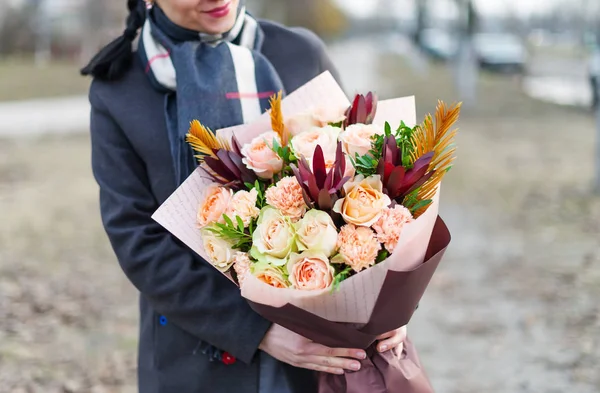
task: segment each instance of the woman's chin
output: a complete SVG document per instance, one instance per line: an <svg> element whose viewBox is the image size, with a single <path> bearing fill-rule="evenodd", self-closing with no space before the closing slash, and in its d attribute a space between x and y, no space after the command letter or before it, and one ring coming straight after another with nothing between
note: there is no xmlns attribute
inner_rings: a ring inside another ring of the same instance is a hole
<svg viewBox="0 0 600 393"><path fill-rule="evenodd" d="M235 23L235 19L227 18L224 20L218 20L214 18L204 18L202 25L202 29L200 31L210 34L214 35L226 33L232 29Z"/></svg>

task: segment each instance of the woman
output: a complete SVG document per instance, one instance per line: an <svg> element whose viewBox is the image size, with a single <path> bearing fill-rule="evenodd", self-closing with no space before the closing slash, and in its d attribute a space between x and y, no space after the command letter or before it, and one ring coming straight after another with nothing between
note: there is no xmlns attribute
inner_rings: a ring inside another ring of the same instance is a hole
<svg viewBox="0 0 600 393"><path fill-rule="evenodd" d="M156 0L156 4L146 4L141 0L128 0L129 16L124 34L101 51L81 72L94 77L90 92L93 173L100 187L101 212L104 225L121 266L128 277L140 292L140 334L138 372L140 392L180 393L215 392L249 393L294 392L310 393L315 390L313 370L336 373L357 369L366 353L357 349L332 349L321 346L264 319L252 311L235 286L151 219L153 213L194 169L194 156L184 140L190 120L199 119L213 130L251 121L267 109L267 98L273 93L282 90L289 93L324 71L336 73L322 43L314 34L302 29L289 29L271 22L258 22L245 12L244 0ZM396 347L403 341L403 333L392 332L382 338L380 350ZM132 44L141 27L142 31L138 51L132 53Z"/></svg>

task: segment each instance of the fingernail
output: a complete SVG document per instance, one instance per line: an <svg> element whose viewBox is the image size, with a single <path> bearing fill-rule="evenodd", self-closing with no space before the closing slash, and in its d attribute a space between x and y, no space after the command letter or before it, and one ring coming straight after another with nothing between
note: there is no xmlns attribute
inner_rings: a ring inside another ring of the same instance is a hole
<svg viewBox="0 0 600 393"><path fill-rule="evenodd" d="M388 348L388 346L386 345L382 345L381 347L380 345L379 351L381 352L385 352Z"/></svg>
<svg viewBox="0 0 600 393"><path fill-rule="evenodd" d="M358 363L355 363L351 364L351 369L352 369L356 371L360 369L360 364Z"/></svg>
<svg viewBox="0 0 600 393"><path fill-rule="evenodd" d="M358 358L363 359L367 358L366 357L366 353L364 352L357 352L356 354Z"/></svg>

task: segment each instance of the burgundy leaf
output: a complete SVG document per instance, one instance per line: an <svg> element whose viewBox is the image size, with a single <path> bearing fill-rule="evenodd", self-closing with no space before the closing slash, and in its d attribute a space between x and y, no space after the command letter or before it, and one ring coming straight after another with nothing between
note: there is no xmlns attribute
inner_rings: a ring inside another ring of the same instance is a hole
<svg viewBox="0 0 600 393"><path fill-rule="evenodd" d="M381 159L380 159L377 167L377 171L376 174L379 175L383 180L385 177L385 162L383 158ZM384 182L385 184L385 181Z"/></svg>
<svg viewBox="0 0 600 393"><path fill-rule="evenodd" d="M403 185L403 183L405 180L405 176L406 172L404 167L399 166L392 170L391 174L389 176L389 180L386 184L389 195L391 198L395 198L398 194Z"/></svg>
<svg viewBox="0 0 600 393"><path fill-rule="evenodd" d="M343 189L343 187L346 183L352 179L353 178L349 176L345 176L335 187L337 193L338 192Z"/></svg>
<svg viewBox="0 0 600 393"><path fill-rule="evenodd" d="M313 157L313 171L316 182L319 187L323 186L327 177L327 172L323 150L321 146L317 144Z"/></svg>
<svg viewBox="0 0 600 393"><path fill-rule="evenodd" d="M241 157L243 156L243 155L241 151L241 145L235 135L232 138L232 147L233 151Z"/></svg>
<svg viewBox="0 0 600 393"><path fill-rule="evenodd" d="M205 157L205 164L218 175L222 177L226 181L232 181L237 179L235 175L219 160L212 157Z"/></svg>
<svg viewBox="0 0 600 393"><path fill-rule="evenodd" d="M386 152L388 156L386 158L386 162L390 162L395 165L401 165L400 156L400 150L397 145L397 139L392 135L387 137L385 142Z"/></svg>
<svg viewBox="0 0 600 393"><path fill-rule="evenodd" d="M235 165L235 164L230 158L227 151L225 150L220 150L217 152L217 156L219 159L229 170L232 173L236 176L236 180L241 178L241 172L238 166Z"/></svg>
<svg viewBox="0 0 600 393"><path fill-rule="evenodd" d="M305 204L309 207L307 208L312 209L314 206L313 202L310 199L305 189L303 189L302 192L303 197Z"/></svg>
<svg viewBox="0 0 600 393"><path fill-rule="evenodd" d="M232 161L237 167L241 173L241 180L245 183L254 183L258 178L254 171L247 168L243 161L242 157L233 152L229 152L229 156Z"/></svg>
<svg viewBox="0 0 600 393"><path fill-rule="evenodd" d="M342 143L339 141L336 150L336 155L335 162L333 168L335 170L333 183L334 185L340 181L344 175L346 170L346 160L343 152Z"/></svg>
<svg viewBox="0 0 600 393"><path fill-rule="evenodd" d="M433 151L422 156L418 159L415 162L412 169L416 171L421 170L422 167L429 167L430 164L435 154Z"/></svg>
<svg viewBox="0 0 600 393"><path fill-rule="evenodd" d="M333 207L332 200L328 190L322 189L319 193L318 202L318 206L320 210L324 210L327 211L332 209Z"/></svg>
<svg viewBox="0 0 600 393"><path fill-rule="evenodd" d="M360 97L358 101L358 105L356 109L356 123L366 123L368 115L367 106L366 100L365 100L364 96L360 95Z"/></svg>
<svg viewBox="0 0 600 393"><path fill-rule="evenodd" d="M328 190L332 188L333 184L335 168L335 164L334 163L334 167L331 168L327 174L327 176L324 183L323 188Z"/></svg>
<svg viewBox="0 0 600 393"><path fill-rule="evenodd" d="M428 181L435 173L435 171L431 171L423 176L418 181L413 184L414 185L404 192L403 191L401 195L404 199L405 196L410 194L416 190Z"/></svg>
<svg viewBox="0 0 600 393"><path fill-rule="evenodd" d="M369 92L366 99L367 103L367 116L365 122L365 124L372 124L373 121L375 117L377 110L378 103L378 99L377 95L371 92Z"/></svg>
<svg viewBox="0 0 600 393"><path fill-rule="evenodd" d="M408 190L413 188L415 184L427 174L428 166L423 166L418 170L414 170L414 168L410 170L406 173L403 184L400 190L399 189L399 194L406 194Z"/></svg>
<svg viewBox="0 0 600 393"><path fill-rule="evenodd" d="M392 173L397 167L394 165L388 163L384 163L383 178L382 176L383 182L384 184L388 184L390 177Z"/></svg>

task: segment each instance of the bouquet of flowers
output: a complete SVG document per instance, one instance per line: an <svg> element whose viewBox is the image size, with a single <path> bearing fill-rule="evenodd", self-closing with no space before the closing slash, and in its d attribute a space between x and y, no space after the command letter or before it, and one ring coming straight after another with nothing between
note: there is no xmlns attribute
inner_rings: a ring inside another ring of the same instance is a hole
<svg viewBox="0 0 600 393"><path fill-rule="evenodd" d="M455 154L453 125L458 118L460 106L448 107L440 101L434 119L428 115L423 124L414 126L414 102L405 99L379 102L374 94L359 95L349 104L329 74L324 74L284 100L280 94L271 98L271 111L256 123L214 133L197 121L192 122L187 140L197 154L199 169L155 214L154 218L240 286L242 294L256 311L272 321L327 346L369 348L378 335L407 324L441 259L450 239L447 229L437 214L441 180L451 167ZM321 375L321 392L347 391L351 384L356 391L371 391L375 380L388 392L424 392L432 391L424 374L407 371L406 361L420 369L418 358L409 343L404 353L378 354L371 350L360 372L343 376ZM338 97L326 103L307 97Z"/></svg>

